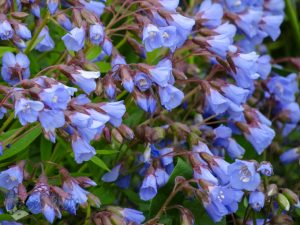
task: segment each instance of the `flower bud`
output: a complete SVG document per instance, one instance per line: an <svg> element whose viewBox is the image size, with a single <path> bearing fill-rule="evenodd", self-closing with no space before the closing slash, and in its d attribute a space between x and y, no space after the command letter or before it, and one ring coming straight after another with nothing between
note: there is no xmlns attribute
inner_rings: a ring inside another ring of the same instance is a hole
<svg viewBox="0 0 300 225"><path fill-rule="evenodd" d="M106 126L103 130L103 134L105 138L108 143L111 143L111 135L110 131Z"/></svg>
<svg viewBox="0 0 300 225"><path fill-rule="evenodd" d="M128 43L138 55L142 58L146 58L146 52L144 46L142 45L134 39L130 37L127 38Z"/></svg>
<svg viewBox="0 0 300 225"><path fill-rule="evenodd" d="M298 205L299 203L299 198L292 190L285 188L281 190L283 195L288 199L290 203L294 205Z"/></svg>
<svg viewBox="0 0 300 225"><path fill-rule="evenodd" d="M278 188L276 184L270 184L267 188L267 193L266 191L267 196L271 197L272 196L276 195L278 192Z"/></svg>
<svg viewBox="0 0 300 225"><path fill-rule="evenodd" d="M133 131L127 126L123 124L118 128L117 128L119 132L120 132L122 136L128 140L132 140L134 137L135 136Z"/></svg>
<svg viewBox="0 0 300 225"><path fill-rule="evenodd" d="M153 132L151 136L151 140L154 142L158 141L164 138L166 134L165 129L164 129L160 127L154 127L152 130Z"/></svg>
<svg viewBox="0 0 300 225"><path fill-rule="evenodd" d="M290 207L290 203L289 201L283 194L279 193L277 197L277 202L278 200L279 205L283 210L288 211L289 211Z"/></svg>
<svg viewBox="0 0 300 225"><path fill-rule="evenodd" d="M180 207L181 217L181 225L194 225L194 219L193 214L189 211L191 210L185 209L187 208Z"/></svg>
<svg viewBox="0 0 300 225"><path fill-rule="evenodd" d="M270 222L270 225L293 225L294 223L293 219L289 216L285 214L280 214L282 215L277 215L272 218Z"/></svg>
<svg viewBox="0 0 300 225"><path fill-rule="evenodd" d="M121 143L123 143L123 137L122 136L117 129L113 128L111 134L114 139L118 142Z"/></svg>

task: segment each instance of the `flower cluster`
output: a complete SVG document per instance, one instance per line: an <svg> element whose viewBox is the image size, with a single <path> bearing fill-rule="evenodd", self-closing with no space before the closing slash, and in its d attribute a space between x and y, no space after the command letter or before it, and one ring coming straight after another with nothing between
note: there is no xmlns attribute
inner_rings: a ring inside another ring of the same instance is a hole
<svg viewBox="0 0 300 225"><path fill-rule="evenodd" d="M230 214L234 224L293 224L289 212L295 207L300 207L298 196L276 176L276 158L284 165L300 159L299 146L288 140L290 134L297 130L300 117L298 75L294 70L284 71L280 63L290 62L291 58L273 59L266 43L277 40L281 32L280 27L283 22L285 5L283 0L214 0L192 1L168 0L117 0L113 1L99 0L18 0L14 1L0 1L0 41L5 45L1 51L0 118L4 122L0 127L0 166L15 165L0 171L0 188L4 195L4 208L15 219L16 211L23 211L37 219L41 213L49 223L55 223L55 219L76 215L76 220L70 219L70 223L103 225L118 224L157 224L170 224L179 219L168 214L169 210L179 210L182 224L194 224L201 206L214 222L225 221ZM32 223L31 219L24 216L17 222ZM34 140L38 137L37 131L44 133L39 142ZM283 152L283 144L289 146L290 150ZM69 159L68 151L72 148L70 152L76 163ZM239 207L241 202L248 205L246 209ZM6 220L2 224L20 224ZM85 189L91 187L94 195ZM29 147L39 143L40 147ZM83 210L86 214L81 219Z"/></svg>

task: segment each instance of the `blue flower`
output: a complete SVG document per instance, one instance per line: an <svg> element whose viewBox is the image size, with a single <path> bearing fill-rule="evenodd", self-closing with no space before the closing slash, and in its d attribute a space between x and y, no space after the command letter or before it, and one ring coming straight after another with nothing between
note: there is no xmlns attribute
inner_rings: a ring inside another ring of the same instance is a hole
<svg viewBox="0 0 300 225"><path fill-rule="evenodd" d="M177 30L175 26L168 26L166 27L160 27L159 30L161 34L162 40L162 46L165 47L170 48L172 52L174 52L177 46L177 34L176 32Z"/></svg>
<svg viewBox="0 0 300 225"><path fill-rule="evenodd" d="M221 90L224 96L229 99L236 104L241 105L239 104L243 104L246 102L249 95L249 90L245 89L242 88L231 84L228 84L221 87Z"/></svg>
<svg viewBox="0 0 300 225"><path fill-rule="evenodd" d="M244 156L245 150L241 145L239 145L233 138L229 138L228 141L228 145L226 149L227 152L229 156L233 159L238 158L242 158L243 154Z"/></svg>
<svg viewBox="0 0 300 225"><path fill-rule="evenodd" d="M221 35L212 36L206 41L208 45L208 47L207 48L212 52L218 55L223 58L225 58L229 47L231 43L230 44L231 40L225 35L221 34Z"/></svg>
<svg viewBox="0 0 300 225"><path fill-rule="evenodd" d="M28 209L31 213L36 214L40 213L42 210L41 196L41 192L37 191L36 191L32 193L28 198L26 202L26 205Z"/></svg>
<svg viewBox="0 0 300 225"><path fill-rule="evenodd" d="M17 24L15 30L17 35L21 37L23 39L27 40L31 39L31 36L32 38L31 32L25 25L21 24Z"/></svg>
<svg viewBox="0 0 300 225"><path fill-rule="evenodd" d="M244 133L244 134L246 138L252 145L254 147L258 154L260 154L271 144L274 137L275 137L275 133L273 129L272 129L268 126L264 124L260 124L256 127L249 127L249 133Z"/></svg>
<svg viewBox="0 0 300 225"><path fill-rule="evenodd" d="M82 0L80 0L80 3L82 3L86 9L94 13L99 17L101 16L104 10L105 6L105 4L103 2L95 1L92 0L87 2L88 1Z"/></svg>
<svg viewBox="0 0 300 225"><path fill-rule="evenodd" d="M201 3L198 13L200 14L201 21L202 20L203 20L202 24L210 28L219 26L221 24L223 15L223 8L220 4L216 3L212 3L212 1L210 0L206 0Z"/></svg>
<svg viewBox="0 0 300 225"><path fill-rule="evenodd" d="M31 12L35 17L40 18L40 8L38 4L31 4Z"/></svg>
<svg viewBox="0 0 300 225"><path fill-rule="evenodd" d="M63 203L63 209L70 213L72 215L76 215L77 203L73 200L75 199L69 198L68 198L64 200Z"/></svg>
<svg viewBox="0 0 300 225"><path fill-rule="evenodd" d="M57 12L58 6L58 0L47 0L47 3L48 9L51 15L55 14L56 10Z"/></svg>
<svg viewBox="0 0 300 225"><path fill-rule="evenodd" d="M262 55L264 56L260 56L257 61L258 65L258 69L257 71L259 75L260 73L260 78L264 80L267 78L271 71L271 57L268 55Z"/></svg>
<svg viewBox="0 0 300 225"><path fill-rule="evenodd" d="M281 32L280 30L280 26L283 21L284 17L284 15L266 15L262 17L262 21L260 27L263 31L267 33L272 39L274 41L278 38Z"/></svg>
<svg viewBox="0 0 300 225"><path fill-rule="evenodd" d="M161 103L166 109L170 111L175 108L181 104L184 97L184 93L182 91L171 85L167 85L166 87L160 87L159 90L159 94Z"/></svg>
<svg viewBox="0 0 300 225"><path fill-rule="evenodd" d="M143 44L145 45L145 49L149 52L150 52L162 46L162 41L163 41L161 33L159 29L159 28L152 24L149 24L145 26L143 30Z"/></svg>
<svg viewBox="0 0 300 225"><path fill-rule="evenodd" d="M3 55L2 62L2 66L1 73L3 80L10 84L11 85L15 85L21 80L18 78L27 79L30 77L30 70L29 68L30 62L28 58L25 54L21 53L19 53L15 56L13 53L7 52Z"/></svg>
<svg viewBox="0 0 300 225"><path fill-rule="evenodd" d="M205 165L201 163L198 164L194 166L193 167L193 175L194 179L199 180L204 180L212 184L217 185L218 183L218 179L213 175L208 166Z"/></svg>
<svg viewBox="0 0 300 225"><path fill-rule="evenodd" d="M23 173L22 169L18 166L14 166L0 173L0 187L10 190L22 183L23 179Z"/></svg>
<svg viewBox="0 0 300 225"><path fill-rule="evenodd" d="M61 13L60 12L57 16L57 22L64 28L68 31L72 30L73 26L71 21L70 20L66 15L67 14Z"/></svg>
<svg viewBox="0 0 300 225"><path fill-rule="evenodd" d="M111 41L109 39L105 38L103 44L102 43L102 48L105 54L109 56L112 54L113 45Z"/></svg>
<svg viewBox="0 0 300 225"><path fill-rule="evenodd" d="M156 178L156 182L158 187L162 187L163 186L167 183L169 178L169 174L163 169L161 168L157 168L154 173L154 174Z"/></svg>
<svg viewBox="0 0 300 225"><path fill-rule="evenodd" d="M150 200L156 196L157 192L157 188L156 177L152 174L148 174L143 181L142 186L141 185L139 195L142 200L146 201Z"/></svg>
<svg viewBox="0 0 300 225"><path fill-rule="evenodd" d="M163 59L154 67L149 69L150 78L151 78L153 82L154 82L161 87L166 87L171 79L172 75L172 62L168 59Z"/></svg>
<svg viewBox="0 0 300 225"><path fill-rule="evenodd" d="M98 23L91 25L89 31L89 35L90 39L93 44L98 45L103 42L105 34L104 29L104 27Z"/></svg>
<svg viewBox="0 0 300 225"><path fill-rule="evenodd" d="M5 21L0 21L0 39L3 40L8 40L12 38L13 37L13 33L14 33L12 28L10 24L7 20L3 20Z"/></svg>
<svg viewBox="0 0 300 225"><path fill-rule="evenodd" d="M56 213L54 207L46 202L45 202L42 208L42 212L45 217L48 221L48 222L53 223L55 218Z"/></svg>
<svg viewBox="0 0 300 225"><path fill-rule="evenodd" d="M75 179L71 178L66 180L63 183L63 190L71 195L71 197L75 202L77 204L81 204L79 205L86 203L88 199L87 194L88 196L89 192L80 187L78 183Z"/></svg>
<svg viewBox="0 0 300 225"><path fill-rule="evenodd" d="M84 46L85 40L85 31L83 27L77 28L79 27L75 27L68 33L62 37L62 41L63 40L65 45L68 50L73 51L77 51L81 50Z"/></svg>
<svg viewBox="0 0 300 225"><path fill-rule="evenodd" d="M142 224L142 223L145 219L145 218L142 212L140 212L140 211L128 208L124 208L121 212L121 213L123 216L127 224L128 223L132 223L132 222L136 224Z"/></svg>
<svg viewBox="0 0 300 225"><path fill-rule="evenodd" d="M285 77L277 75L273 77L268 81L267 86L270 93L273 94L276 100L283 103L292 102L296 101L295 100L295 94L299 91L297 83L297 78L296 74L293 73Z"/></svg>
<svg viewBox="0 0 300 225"><path fill-rule="evenodd" d="M271 176L273 173L273 168L271 164L272 163L267 162L263 161L265 162L261 162L257 170L258 171L262 174L267 176Z"/></svg>
<svg viewBox="0 0 300 225"><path fill-rule="evenodd" d="M72 141L72 146L74 154L75 161L79 164L83 162L83 161L87 161L91 159L96 153L95 149L85 140L80 137L75 137Z"/></svg>
<svg viewBox="0 0 300 225"><path fill-rule="evenodd" d="M56 84L58 85L54 85L49 88L43 89L41 93L39 93L40 100L52 109L60 110L64 110L68 107L67 106L71 99L71 97L77 90L74 88L70 88L66 86L61 84Z"/></svg>
<svg viewBox="0 0 300 225"><path fill-rule="evenodd" d="M217 115L225 112L228 108L229 107L227 99L223 96L216 90L212 88L210 88L208 93L206 93L206 106L208 110Z"/></svg>
<svg viewBox="0 0 300 225"><path fill-rule="evenodd" d="M179 0L159 0L159 3L167 10L171 11L175 11L179 4Z"/></svg>
<svg viewBox="0 0 300 225"><path fill-rule="evenodd" d="M89 94L96 89L96 84L95 79L99 78L100 76L100 72L91 71L77 70L76 72L71 74L71 76L73 79L75 84L79 86L86 94Z"/></svg>
<svg viewBox="0 0 300 225"><path fill-rule="evenodd" d="M110 118L109 122L113 125L117 127L121 125L122 121L122 118L126 111L125 105L124 105L123 101L120 101L116 102L112 102L106 103L100 106L100 108L106 112L109 116Z"/></svg>
<svg viewBox="0 0 300 225"><path fill-rule="evenodd" d="M290 149L286 151L280 155L280 162L284 164L288 164L296 161L300 159L300 155L299 150L298 148L294 148Z"/></svg>
<svg viewBox="0 0 300 225"><path fill-rule="evenodd" d="M55 44L50 35L47 27L44 27L41 31L38 36L38 40L40 40L40 41L35 47L35 49L41 52L50 51L55 47Z"/></svg>
<svg viewBox="0 0 300 225"><path fill-rule="evenodd" d="M101 181L108 182L114 182L118 179L121 166L121 164L119 164L116 166L108 172L103 175L101 179L103 180Z"/></svg>
<svg viewBox="0 0 300 225"><path fill-rule="evenodd" d="M253 38L256 34L257 36L259 22L261 21L262 15L262 11L249 9L248 11L242 14L239 14L239 16L237 20L235 22L239 29L241 29L249 38Z"/></svg>
<svg viewBox="0 0 300 225"><path fill-rule="evenodd" d="M239 190L243 190L252 191L256 190L260 184L261 180L260 176L257 172L255 167L255 163L253 162L244 161L240 160L236 160L233 164L229 165L228 169L228 173L230 177L230 185L234 188Z"/></svg>
<svg viewBox="0 0 300 225"><path fill-rule="evenodd" d="M44 107L44 105L42 102L38 101L34 101L23 98L19 98L15 103L15 116L18 116L19 120L22 125L26 125L28 123L32 123L36 121L37 121L39 113Z"/></svg>
<svg viewBox="0 0 300 225"><path fill-rule="evenodd" d="M265 197L264 193L258 191L254 191L253 193L252 191L249 197L249 203L252 208L256 211L260 211L263 208L265 200Z"/></svg>

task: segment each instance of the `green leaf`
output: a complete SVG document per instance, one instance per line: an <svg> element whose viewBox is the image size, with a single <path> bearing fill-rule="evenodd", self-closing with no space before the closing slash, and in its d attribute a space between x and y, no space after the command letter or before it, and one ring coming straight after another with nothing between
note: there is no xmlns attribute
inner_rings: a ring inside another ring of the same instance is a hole
<svg viewBox="0 0 300 225"><path fill-rule="evenodd" d="M9 148L5 150L2 156L0 156L0 161L9 158L18 154L24 150L40 135L42 131L40 126L36 126L38 127L31 128L30 132L27 133L21 138L13 144Z"/></svg>
<svg viewBox="0 0 300 225"><path fill-rule="evenodd" d="M41 136L40 143L40 149L41 159L42 161L46 161L50 159L51 158L52 148L53 144L43 136Z"/></svg>
<svg viewBox="0 0 300 225"><path fill-rule="evenodd" d="M100 69L101 73L105 73L109 71L110 69L111 71L111 67L110 63L104 62L100 61L102 62L97 62L96 64Z"/></svg>
<svg viewBox="0 0 300 225"><path fill-rule="evenodd" d="M0 214L0 221L7 220L12 220L14 219L10 216L12 215L6 214Z"/></svg>
<svg viewBox="0 0 300 225"><path fill-rule="evenodd" d="M120 151L112 150L96 150L96 153L100 155L105 155L116 154Z"/></svg>
<svg viewBox="0 0 300 225"><path fill-rule="evenodd" d="M192 177L192 169L189 164L180 158L179 157L176 165L166 185L162 188L159 191L155 198L151 200L150 207L149 216L152 217L155 215L171 193L175 183L175 178L178 176L182 176L188 179Z"/></svg>
<svg viewBox="0 0 300 225"><path fill-rule="evenodd" d="M14 212L15 213L11 215L13 216L11 216L14 220L18 220L22 218L27 216L28 214L29 216L29 213L23 210L16 210L18 211Z"/></svg>
<svg viewBox="0 0 300 225"><path fill-rule="evenodd" d="M1 46L0 49L0 57L1 57L5 54L3 53L10 52L15 52L16 50L16 48L4 46Z"/></svg>
<svg viewBox="0 0 300 225"><path fill-rule="evenodd" d="M87 59L90 60L95 59L101 52L102 51L100 47L98 46L93 46L93 47L89 49L86 55Z"/></svg>
<svg viewBox="0 0 300 225"><path fill-rule="evenodd" d="M6 132L0 135L0 141L3 141L7 139L8 138L18 130L20 129L18 128L14 129L13 129Z"/></svg>
<svg viewBox="0 0 300 225"><path fill-rule="evenodd" d="M91 158L91 161L96 165L105 170L110 171L110 170L105 163L105 162L96 156L95 156Z"/></svg>

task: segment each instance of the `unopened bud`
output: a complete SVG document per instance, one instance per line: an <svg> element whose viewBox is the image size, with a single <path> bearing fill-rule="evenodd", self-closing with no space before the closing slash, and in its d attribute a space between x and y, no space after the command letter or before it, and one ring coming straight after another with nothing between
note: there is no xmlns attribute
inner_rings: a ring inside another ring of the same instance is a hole
<svg viewBox="0 0 300 225"><path fill-rule="evenodd" d="M190 210L186 209L187 208L180 207L181 215L181 225L194 225L194 219L193 215Z"/></svg>
<svg viewBox="0 0 300 225"><path fill-rule="evenodd" d="M268 196L270 197L276 195L278 192L278 188L276 184L270 184L267 188L267 193L266 191L267 195Z"/></svg>
<svg viewBox="0 0 300 225"><path fill-rule="evenodd" d="M122 135L122 136L128 140L132 140L134 137L135 136L133 131L132 130L132 129L127 126L123 124L121 126L117 128L118 130Z"/></svg>
<svg viewBox="0 0 300 225"><path fill-rule="evenodd" d="M123 137L122 136L117 129L113 128L111 134L114 139L118 142L121 143L123 143Z"/></svg>
<svg viewBox="0 0 300 225"><path fill-rule="evenodd" d="M288 199L291 204L295 205L299 204L299 199L297 195L298 194L295 194L292 190L285 188L283 189L282 190L282 194Z"/></svg>
<svg viewBox="0 0 300 225"><path fill-rule="evenodd" d="M200 140L200 137L196 134L193 132L189 134L188 139L188 143L190 147L196 145L197 145Z"/></svg>
<svg viewBox="0 0 300 225"><path fill-rule="evenodd" d="M290 203L289 201L283 194L279 193L277 197L277 202L278 200L279 205L283 210L288 211L289 211L290 207Z"/></svg>
<svg viewBox="0 0 300 225"><path fill-rule="evenodd" d="M129 44L138 55L142 58L146 58L146 52L144 46L142 45L134 39L130 37L128 37L127 40Z"/></svg>
<svg viewBox="0 0 300 225"><path fill-rule="evenodd" d="M280 214L282 215L277 215L273 217L270 221L270 225L293 225L294 223L293 219L289 216L285 214Z"/></svg>
<svg viewBox="0 0 300 225"><path fill-rule="evenodd" d="M151 138L153 142L159 141L160 140L164 138L165 138L166 132L164 131L166 130L161 127L156 127L152 129L153 132Z"/></svg>

